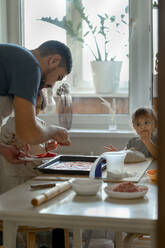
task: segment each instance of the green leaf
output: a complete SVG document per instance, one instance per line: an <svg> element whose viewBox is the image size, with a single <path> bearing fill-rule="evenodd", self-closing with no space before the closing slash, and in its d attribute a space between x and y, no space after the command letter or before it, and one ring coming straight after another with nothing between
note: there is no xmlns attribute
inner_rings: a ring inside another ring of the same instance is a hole
<svg viewBox="0 0 165 248"><path fill-rule="evenodd" d="M95 33L97 29L97 26L95 26L93 30L93 33Z"/></svg>
<svg viewBox="0 0 165 248"><path fill-rule="evenodd" d="M79 34L78 30L74 30L73 28L73 24L69 19L67 22L65 15L61 21L57 18L54 19L50 17L43 17L40 19L39 20L50 23L65 30L71 37L73 40L74 41L76 40L80 42L83 42L83 40L80 36L79 38Z"/></svg>
<svg viewBox="0 0 165 248"><path fill-rule="evenodd" d="M87 31L84 35L85 38L89 33L89 31Z"/></svg>
<svg viewBox="0 0 165 248"><path fill-rule="evenodd" d="M110 16L110 21L113 22L117 19L115 18L117 17L113 16L111 18Z"/></svg>
<svg viewBox="0 0 165 248"><path fill-rule="evenodd" d="M78 26L77 24L77 31L83 30L82 29L82 22L79 22Z"/></svg>
<svg viewBox="0 0 165 248"><path fill-rule="evenodd" d="M103 23L104 23L104 22L106 18L100 15L96 15L100 18L100 22Z"/></svg>
<svg viewBox="0 0 165 248"><path fill-rule="evenodd" d="M129 12L129 7L128 5L125 9L125 13L128 14Z"/></svg>
<svg viewBox="0 0 165 248"><path fill-rule="evenodd" d="M61 22L58 18L56 18L54 19L50 17L43 17L40 19L39 20L53 24L64 29L66 28L66 17L64 16Z"/></svg>
<svg viewBox="0 0 165 248"><path fill-rule="evenodd" d="M117 56L113 57L112 56L111 61L114 61L116 57Z"/></svg>
<svg viewBox="0 0 165 248"><path fill-rule="evenodd" d="M125 20L126 14L130 13L129 12L129 8L127 5L125 8L125 13L121 14L120 19L118 22L115 15L111 16L110 16L106 13L105 12L102 16L101 14L97 14L97 18L99 18L99 23L97 26L94 21L92 23L89 17L86 13L86 9L83 5L83 1L81 0L65 0L71 3L75 9L79 13L81 20L78 24L77 26L73 25L73 21L71 20L67 20L65 15L61 21L57 18L45 17L43 17L39 20L44 21L53 24L61 28L63 28L72 39L74 41L78 41L88 46L96 61L101 61L103 55L104 59L104 60L108 60L108 56L109 52L106 51L110 49L109 43L110 44L109 36L111 35L111 29L114 28L117 33L120 31L118 28L120 26L121 22L127 25L128 25ZM93 37L95 44L95 48L92 49L88 44L87 44L85 39L90 33ZM100 35L102 36L104 47L102 53L101 53L98 41L97 40ZM88 29L86 33L82 35L82 24L83 20L87 25ZM115 56L111 60L115 60Z"/></svg>
<svg viewBox="0 0 165 248"><path fill-rule="evenodd" d="M123 20L121 20L122 23L127 24L127 22Z"/></svg>

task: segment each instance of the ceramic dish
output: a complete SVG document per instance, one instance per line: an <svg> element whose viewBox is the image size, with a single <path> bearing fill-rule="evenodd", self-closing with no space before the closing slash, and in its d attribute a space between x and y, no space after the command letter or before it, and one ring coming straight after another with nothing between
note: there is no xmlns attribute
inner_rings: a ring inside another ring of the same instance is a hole
<svg viewBox="0 0 165 248"><path fill-rule="evenodd" d="M139 192L117 192L113 191L114 186L108 186L104 188L105 191L108 195L109 196L113 198L122 199L134 199L144 197L144 196L147 192L148 191L148 187L143 185L137 185L142 188L143 188L143 190Z"/></svg>
<svg viewBox="0 0 165 248"><path fill-rule="evenodd" d="M102 180L96 179L84 178L80 178L82 179L77 178L72 181L72 187L75 192L80 195L96 195L100 188L102 183Z"/></svg>

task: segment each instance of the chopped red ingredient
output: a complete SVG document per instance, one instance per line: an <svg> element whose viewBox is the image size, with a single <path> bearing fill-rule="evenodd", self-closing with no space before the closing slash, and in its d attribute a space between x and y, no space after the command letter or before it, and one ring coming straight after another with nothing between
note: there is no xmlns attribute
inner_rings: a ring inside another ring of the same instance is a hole
<svg viewBox="0 0 165 248"><path fill-rule="evenodd" d="M48 153L41 154L37 154L35 157L41 158L50 157L55 157L56 155L56 153L46 152Z"/></svg>
<svg viewBox="0 0 165 248"><path fill-rule="evenodd" d="M148 169L147 174L153 175L156 175L157 173L157 169L152 169L154 170L149 170Z"/></svg>
<svg viewBox="0 0 165 248"><path fill-rule="evenodd" d="M58 142L56 141L55 140L55 145L54 149L56 150L58 146Z"/></svg>
<svg viewBox="0 0 165 248"><path fill-rule="evenodd" d="M113 191L118 192L137 192L141 191L139 187L135 185L131 182L123 182L119 184L113 188Z"/></svg>

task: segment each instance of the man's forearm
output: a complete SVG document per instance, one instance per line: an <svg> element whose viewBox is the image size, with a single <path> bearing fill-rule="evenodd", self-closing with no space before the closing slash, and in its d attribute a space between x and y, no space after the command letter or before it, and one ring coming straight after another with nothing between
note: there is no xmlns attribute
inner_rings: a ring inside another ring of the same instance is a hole
<svg viewBox="0 0 165 248"><path fill-rule="evenodd" d="M58 143L63 145L67 145L68 138L68 134L66 129L64 128L53 125L50 125L42 127L43 126L37 125L33 125L35 126L30 126L32 127L25 130L27 131L22 132L20 137L17 132L17 134L20 139L23 142L21 143L33 145L44 143L51 139L55 139Z"/></svg>

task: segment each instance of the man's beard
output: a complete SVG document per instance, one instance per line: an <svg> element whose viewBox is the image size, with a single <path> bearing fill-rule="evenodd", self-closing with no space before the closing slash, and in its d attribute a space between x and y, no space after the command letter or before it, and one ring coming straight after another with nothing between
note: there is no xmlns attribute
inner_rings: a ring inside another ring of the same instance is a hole
<svg viewBox="0 0 165 248"><path fill-rule="evenodd" d="M45 85L45 79L41 79L40 84L40 85L39 89L43 89Z"/></svg>
<svg viewBox="0 0 165 248"><path fill-rule="evenodd" d="M50 72L51 74L51 72L55 70L53 69L48 69L41 78L40 85L39 89L48 88L48 87L52 87L53 86L49 85L49 82L47 82L47 78Z"/></svg>
<svg viewBox="0 0 165 248"><path fill-rule="evenodd" d="M47 82L45 81L47 80L41 79L40 84L39 90L43 89L44 88L52 88L52 85Z"/></svg>

